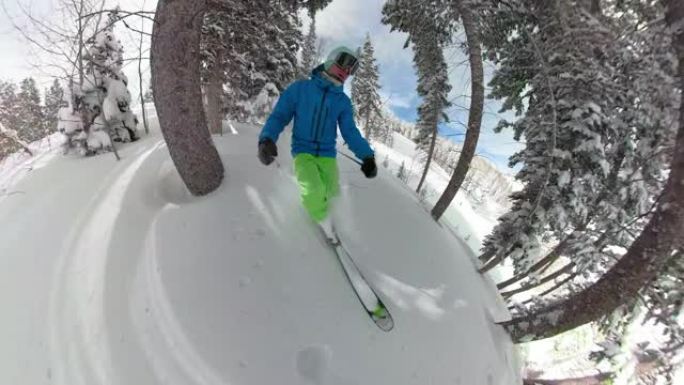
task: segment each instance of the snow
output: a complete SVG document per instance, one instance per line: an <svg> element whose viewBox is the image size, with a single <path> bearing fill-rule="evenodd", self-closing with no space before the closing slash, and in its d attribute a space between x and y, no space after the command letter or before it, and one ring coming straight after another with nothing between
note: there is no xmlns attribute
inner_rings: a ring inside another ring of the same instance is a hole
<svg viewBox="0 0 684 385"><path fill-rule="evenodd" d="M62 134L56 133L28 145L35 156L30 156L22 150L8 156L0 161L0 203L4 197L16 194L22 194L25 192L12 188L16 183L33 170L37 170L43 167L51 161L58 153L57 149L61 143L62 139Z"/></svg>
<svg viewBox="0 0 684 385"><path fill-rule="evenodd" d="M10 189L24 192L0 199L0 306L6 310L0 320L0 383L27 384L369 384L521 384L515 348L493 316L506 313L492 284L474 271L472 251L428 216L419 201L397 178L381 170L377 179L365 180L357 165L340 157L342 195L335 208L338 232L353 258L392 313L396 326L389 334L378 329L362 308L333 255L300 206L290 156L281 151L278 167L261 167L254 153L257 127L232 123L238 134L214 138L227 170L227 178L219 190L207 197L193 198L182 184L154 123L152 134L120 148L122 162L107 154L89 158L60 156L57 148L37 157L47 161L21 178L14 177L29 159L0 166L0 180ZM280 140L279 147L289 149L288 140Z"/></svg>
<svg viewBox="0 0 684 385"><path fill-rule="evenodd" d="M473 259L473 263L479 263L475 257L479 255L484 239L492 230L497 223L498 218L506 212L508 208L496 202L495 198L488 196L479 202L461 188L449 208L444 214L440 223L471 250L469 254ZM414 191L422 174L424 165L421 161L421 152L417 150L414 142L395 131L391 148L379 142L372 143L376 153L376 158L381 162L387 157L390 164L388 171L395 176L403 162L409 175L407 185L401 185L405 189ZM433 162L426 179L426 184L431 191L441 193L446 187L450 179L451 175ZM505 277L512 277L512 268L508 266L499 266L490 272L490 276L499 282ZM421 203L427 210L433 207L439 197L438 193L426 196L426 202ZM505 319L511 316L503 313L494 318ZM511 180L514 190L520 189ZM500 173L499 178L509 178ZM488 175L478 174L484 178ZM484 279L491 280L489 276ZM497 296L492 298L501 298Z"/></svg>

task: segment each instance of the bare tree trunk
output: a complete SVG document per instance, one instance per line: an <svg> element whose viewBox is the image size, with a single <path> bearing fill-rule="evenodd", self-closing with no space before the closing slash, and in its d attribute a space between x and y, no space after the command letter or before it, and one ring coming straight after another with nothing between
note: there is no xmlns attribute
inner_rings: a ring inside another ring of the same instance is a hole
<svg viewBox="0 0 684 385"><path fill-rule="evenodd" d="M573 234L569 235L555 246L548 254L532 266L526 271L496 285L499 290L504 289L524 279L530 275L549 266L557 260L564 253L572 238L577 233L573 232Z"/></svg>
<svg viewBox="0 0 684 385"><path fill-rule="evenodd" d="M152 81L156 107L163 135L167 143L171 156L182 179L193 195L207 195L219 187L224 177L224 167L208 130L202 100L200 72L200 39L203 16L207 4L206 0L160 0L157 7L152 40Z"/></svg>
<svg viewBox="0 0 684 385"><path fill-rule="evenodd" d="M530 379L523 379L523 385L599 385L603 383L603 381L610 379L612 377L612 373L597 373L595 375L577 378L561 379L552 380Z"/></svg>
<svg viewBox="0 0 684 385"><path fill-rule="evenodd" d="M435 121L434 127L434 131L432 136L430 145L427 156L426 164L422 175L419 183L417 187L416 192L420 192L428 174L432 159L436 143L436 140L438 132L438 127Z"/></svg>
<svg viewBox="0 0 684 385"><path fill-rule="evenodd" d="M369 122L370 122L370 111L366 116L364 128L365 136L368 141L370 141L371 137L371 130Z"/></svg>
<svg viewBox="0 0 684 385"><path fill-rule="evenodd" d="M141 103L142 111L143 122L146 135L149 134L149 126L147 118L147 114L145 108L145 102L143 86L142 73L142 58L143 38L144 36L142 32L144 26L144 22L141 23L141 28L139 44L138 72L139 76L139 95ZM144 8L144 2L143 5Z"/></svg>
<svg viewBox="0 0 684 385"><path fill-rule="evenodd" d="M205 88L207 116L210 132L213 134L222 134L222 123L223 119L222 112L222 98L223 90L222 69L220 64L221 60L217 58L217 62L212 66L211 73Z"/></svg>
<svg viewBox="0 0 684 385"><path fill-rule="evenodd" d="M83 59L83 53L85 44L84 41L84 27L82 18L84 10L84 4L83 0L81 0L78 12L78 52L77 59L79 78L79 86L83 88L84 81L85 79ZM70 92L74 92L71 89Z"/></svg>
<svg viewBox="0 0 684 385"><path fill-rule="evenodd" d="M592 286L565 301L550 306L535 313L517 318L502 324L509 332L514 340L519 342L547 338L572 329L597 319L612 312L618 307L637 296L639 291L655 279L666 261L678 250L684 247L684 179L684 97L680 97L679 124L669 178L653 216L645 228L622 258ZM679 88L684 91L684 3L679 0L666 0L666 22L674 31L673 42L679 63Z"/></svg>
<svg viewBox="0 0 684 385"><path fill-rule="evenodd" d="M443 194L439 199L432 211L432 215L435 220L439 220L452 202L466 177L478 143L483 113L484 97L484 79L480 36L476 16L471 10L469 6L465 4L463 0L455 0L455 5L460 13L467 39L471 72L471 95L471 104L469 114L468 130L460 157L451 179Z"/></svg>
<svg viewBox="0 0 684 385"><path fill-rule="evenodd" d="M525 300L520 304L525 305L533 302L534 298L537 297L542 298L555 291L559 289L569 282L573 280L577 277L578 273L574 272L563 279L550 288L532 298ZM509 310L512 310L514 308L511 306L509 306Z"/></svg>
<svg viewBox="0 0 684 385"><path fill-rule="evenodd" d="M540 286L553 280L565 274L571 274L575 266L576 266L574 262L570 262L561 268L550 274L542 278L538 281L533 284L530 284L525 286L505 292L500 292L501 296L507 299L516 294L522 293L530 290Z"/></svg>

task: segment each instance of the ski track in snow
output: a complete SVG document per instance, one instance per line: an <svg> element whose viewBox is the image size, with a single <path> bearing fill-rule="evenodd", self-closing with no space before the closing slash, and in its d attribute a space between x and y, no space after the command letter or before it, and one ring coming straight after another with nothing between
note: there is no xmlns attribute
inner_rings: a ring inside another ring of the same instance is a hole
<svg viewBox="0 0 684 385"><path fill-rule="evenodd" d="M227 170L225 183L208 197L194 198L187 192L174 168L157 128L138 142L121 147L122 162L116 162L108 154L86 159L59 156L54 151L22 178L11 176L11 189L25 192L0 199L0 224L0 307L7 309L0 321L0 384L242 384L481 384L504 385L521 383L515 350L504 330L494 323L508 316L490 281L476 274L470 249L426 216L414 196L395 177L382 172L376 180L365 180L354 163L340 158L342 194L335 207L337 227L347 249L392 313L396 326L389 334L379 330L361 307L332 252L320 240L299 203L286 132L280 142L279 167L261 167L254 153L258 127L231 123L232 135L214 138Z"/></svg>

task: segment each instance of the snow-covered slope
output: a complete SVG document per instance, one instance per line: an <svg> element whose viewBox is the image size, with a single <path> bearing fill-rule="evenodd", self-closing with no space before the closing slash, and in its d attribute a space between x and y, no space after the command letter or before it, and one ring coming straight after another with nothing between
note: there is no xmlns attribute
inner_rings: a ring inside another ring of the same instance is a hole
<svg viewBox="0 0 684 385"><path fill-rule="evenodd" d="M473 253L478 253L485 238L491 231L496 224L498 217L506 211L507 207L497 202L498 197L488 195L480 200L475 199L462 188L443 217L442 223L446 226L468 245ZM385 172L396 176L399 168L404 165L407 176L407 184L404 188L415 189L423 172L424 165L421 159L425 154L417 150L414 142L395 132L392 147L379 143L374 143L377 152L376 156L381 164L387 158L389 164ZM440 195L446 187L451 177L446 171L433 162L426 180L429 192L425 198L425 207L433 207ZM498 183L508 185L513 183L502 174L494 169L487 172L474 172L477 178L494 179ZM493 183L484 180L481 183Z"/></svg>
<svg viewBox="0 0 684 385"><path fill-rule="evenodd" d="M87 159L53 155L53 160L8 187L21 193L0 198L0 367L0 384L330 384L514 384L521 383L513 345L496 322L508 317L493 286L476 274L471 262L472 252L428 216L419 202L395 177L382 171L376 180L365 180L356 163L340 158L343 193L335 209L340 235L368 279L374 284L395 319L395 329L388 333L379 330L363 311L338 264L302 210L292 172L287 140L280 141L280 167L261 167L255 156L257 127L234 124L237 133L214 138L228 171L223 187L206 198L191 198L181 183L158 132L121 149L121 163L106 155Z"/></svg>

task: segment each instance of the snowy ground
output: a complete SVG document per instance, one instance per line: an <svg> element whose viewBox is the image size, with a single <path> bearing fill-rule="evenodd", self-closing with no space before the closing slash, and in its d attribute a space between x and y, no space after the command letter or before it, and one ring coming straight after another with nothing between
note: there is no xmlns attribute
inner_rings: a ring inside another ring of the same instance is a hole
<svg viewBox="0 0 684 385"><path fill-rule="evenodd" d="M182 186L158 131L121 149L121 163L106 155L86 159L60 155L58 148L43 154L17 177L17 166L0 177L6 191L21 192L0 196L0 308L6 309L0 320L0 384L370 384L520 384L519 367L511 340L495 323L509 316L492 284L474 272L472 251L450 233L431 220L416 197L394 176L382 170L376 180L365 180L356 163L340 158L343 193L336 208L339 232L362 270L380 294L395 319L395 330L382 333L362 310L331 251L323 244L300 206L292 172L287 140L281 140L280 167L262 167L255 158L257 128L235 124L227 135L214 139L228 171L223 187L207 198L192 198Z"/></svg>
<svg viewBox="0 0 684 385"><path fill-rule="evenodd" d="M464 240L468 246L476 255L479 251L482 242L486 236L496 224L498 217L507 210L488 199L482 204L475 203L462 189L457 195L451 207L445 214L442 220L459 238ZM415 142L395 132L393 144L391 148L380 143L374 143L377 152L376 156L380 164L386 157L390 158L388 172L396 176L400 165L404 164L409 175L407 188L415 189L423 172L424 164L420 160L424 153L417 151ZM426 185L436 192L443 192L452 176L437 165L433 163L426 179ZM439 197L438 195L427 195L425 207L432 207Z"/></svg>

